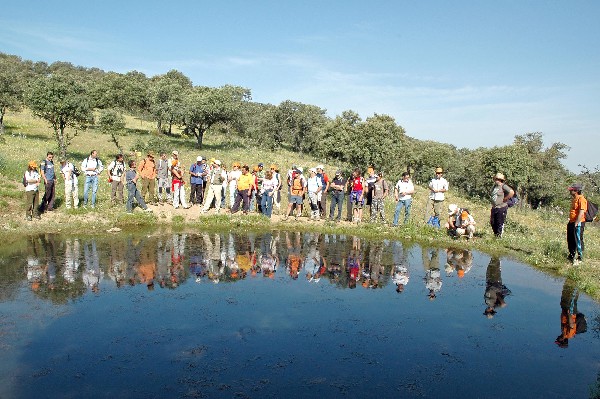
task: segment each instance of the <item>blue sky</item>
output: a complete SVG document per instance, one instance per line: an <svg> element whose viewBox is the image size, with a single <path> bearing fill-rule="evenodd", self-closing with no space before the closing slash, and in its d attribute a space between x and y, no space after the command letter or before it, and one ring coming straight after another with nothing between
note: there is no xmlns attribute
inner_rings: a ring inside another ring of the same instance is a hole
<svg viewBox="0 0 600 399"><path fill-rule="evenodd" d="M518 133L543 132L546 145L560 141L571 147L564 165L578 173L578 163L593 167L600 165L597 155L600 120L600 1L352 1L160 1L5 1L0 8L0 51L36 61L59 61L120 72L138 70L150 76L177 68L198 85L218 86L230 83L250 88L254 101L276 104L288 99L322 107L333 117L348 109L358 112L363 119L376 113L390 114L414 138L434 140L471 148L510 144Z"/></svg>

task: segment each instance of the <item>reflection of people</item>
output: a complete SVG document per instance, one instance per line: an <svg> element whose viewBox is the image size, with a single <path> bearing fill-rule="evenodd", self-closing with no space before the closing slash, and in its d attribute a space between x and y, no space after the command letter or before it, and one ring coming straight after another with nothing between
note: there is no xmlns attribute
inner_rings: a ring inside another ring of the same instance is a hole
<svg viewBox="0 0 600 399"><path fill-rule="evenodd" d="M300 232L295 232L295 238L293 242L290 238L288 233L286 230L286 242L287 246L288 254L286 262L286 267L289 274L292 279L297 279L299 275L300 270L303 260L300 254Z"/></svg>
<svg viewBox="0 0 600 399"><path fill-rule="evenodd" d="M391 271L393 274L392 278L392 282L396 285L396 292L401 293L404 291L405 287L408 283L410 278L410 274L408 270L408 264L407 257L408 259L406 248L403 247L402 243L398 241L395 241L392 243L393 259L394 266Z"/></svg>
<svg viewBox="0 0 600 399"><path fill-rule="evenodd" d="M428 250L422 247L422 258L425 271L425 285L428 291L428 296L430 300L436 299L437 293L441 290L442 284L441 273L439 267L439 251L436 249L431 249L428 254Z"/></svg>
<svg viewBox="0 0 600 399"><path fill-rule="evenodd" d="M99 257L96 246L96 241L92 240L91 242L86 242L84 245L84 256L86 268L83 274L83 280L86 286L91 289L92 292L97 293L99 290L99 283L103 274L103 273L100 269L99 261Z"/></svg>
<svg viewBox="0 0 600 399"><path fill-rule="evenodd" d="M471 251L467 250L449 248L445 250L447 255L446 271L449 276L455 269L459 278L463 278L465 274L469 272L472 266L473 260L473 256Z"/></svg>
<svg viewBox="0 0 600 399"><path fill-rule="evenodd" d="M579 293L573 280L566 279L564 283L560 301L561 311L561 333L556 339L555 343L562 348L567 348L569 339L571 339L577 334L584 333L587 329L587 322L584 315L577 311L577 302Z"/></svg>
<svg viewBox="0 0 600 399"><path fill-rule="evenodd" d="M484 313L488 318L492 318L496 313L496 308L501 307L501 308L506 306L505 297L511 293L511 292L502 282L500 259L498 257L492 256L488 265L486 273L486 288L484 296L486 307Z"/></svg>

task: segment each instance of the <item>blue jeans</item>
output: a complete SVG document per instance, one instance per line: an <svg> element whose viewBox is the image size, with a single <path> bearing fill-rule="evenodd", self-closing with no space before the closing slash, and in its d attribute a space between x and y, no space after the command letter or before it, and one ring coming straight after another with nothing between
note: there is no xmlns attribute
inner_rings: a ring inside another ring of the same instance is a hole
<svg viewBox="0 0 600 399"><path fill-rule="evenodd" d="M92 207L95 206L96 200L96 195L98 187L98 177L97 175L91 176L86 175L86 177L84 185L84 205L87 205L88 201L88 193L91 185L92 191L92 196L91 203Z"/></svg>
<svg viewBox="0 0 600 399"><path fill-rule="evenodd" d="M404 218L404 222L402 223L406 224L408 221L410 214L411 206L412 202L412 198L408 198L410 199L403 200L399 200L396 206L394 216L393 223L394 227L398 225L400 213L403 206L405 209Z"/></svg>
<svg viewBox="0 0 600 399"><path fill-rule="evenodd" d="M261 205L262 213L269 218L271 218L272 213L272 209L273 197L269 195L273 191L271 190L266 190L262 195L261 201Z"/></svg>

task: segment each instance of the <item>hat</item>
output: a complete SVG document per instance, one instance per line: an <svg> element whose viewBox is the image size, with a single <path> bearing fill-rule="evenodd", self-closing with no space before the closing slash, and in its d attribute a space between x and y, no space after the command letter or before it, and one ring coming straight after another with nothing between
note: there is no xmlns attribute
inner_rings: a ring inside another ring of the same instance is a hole
<svg viewBox="0 0 600 399"><path fill-rule="evenodd" d="M494 179L505 181L505 177L502 173L498 172L494 177Z"/></svg>
<svg viewBox="0 0 600 399"><path fill-rule="evenodd" d="M448 214L451 215L455 213L457 211L458 207L456 204L450 204L448 207Z"/></svg>
<svg viewBox="0 0 600 399"><path fill-rule="evenodd" d="M318 166L317 164L316 169L319 169L324 170L324 166L321 164L319 165Z"/></svg>
<svg viewBox="0 0 600 399"><path fill-rule="evenodd" d="M569 191L582 191L583 188L581 184L580 183L576 183L574 184L573 184L569 187L568 188Z"/></svg>
<svg viewBox="0 0 600 399"><path fill-rule="evenodd" d="M148 151L147 156L152 157L154 157L154 152L152 151Z"/></svg>
<svg viewBox="0 0 600 399"><path fill-rule="evenodd" d="M457 272L458 279L459 278L463 278L465 274L465 271L463 269L459 269Z"/></svg>
<svg viewBox="0 0 600 399"><path fill-rule="evenodd" d="M303 173L303 168L301 167L297 167L297 170L301 173Z"/></svg>
<svg viewBox="0 0 600 399"><path fill-rule="evenodd" d="M309 172L315 173L316 175L317 171L316 168L311 168L310 167Z"/></svg>
<svg viewBox="0 0 600 399"><path fill-rule="evenodd" d="M341 170L337 170L335 173L335 175L340 176L341 176L342 172Z"/></svg>
<svg viewBox="0 0 600 399"><path fill-rule="evenodd" d="M258 163L258 167L264 167L264 165L261 161L261 163Z"/></svg>
<svg viewBox="0 0 600 399"><path fill-rule="evenodd" d="M28 167L32 169L36 169L38 166L36 162L35 161L31 161L28 163Z"/></svg>
<svg viewBox="0 0 600 399"><path fill-rule="evenodd" d="M199 162L201 162L203 160L202 156L198 156L196 161Z"/></svg>
<svg viewBox="0 0 600 399"><path fill-rule="evenodd" d="M178 151L174 150L173 149L172 154L178 156Z"/></svg>
<svg viewBox="0 0 600 399"><path fill-rule="evenodd" d="M437 167L435 170L435 173L443 173L443 169L441 167Z"/></svg>
<svg viewBox="0 0 600 399"><path fill-rule="evenodd" d="M220 166L221 165L221 161L219 160L215 160L214 162L215 164Z"/></svg>

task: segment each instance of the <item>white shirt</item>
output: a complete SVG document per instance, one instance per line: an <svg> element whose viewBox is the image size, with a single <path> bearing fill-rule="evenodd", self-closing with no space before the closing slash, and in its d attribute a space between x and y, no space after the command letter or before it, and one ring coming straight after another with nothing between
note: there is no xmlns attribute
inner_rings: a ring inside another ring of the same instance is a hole
<svg viewBox="0 0 600 399"><path fill-rule="evenodd" d="M61 168L61 172L63 176L65 181L65 185L71 185L71 187L74 187L78 185L78 181L77 177L74 173L74 166L72 163L68 162Z"/></svg>
<svg viewBox="0 0 600 399"><path fill-rule="evenodd" d="M38 189L40 177L41 177L37 170L27 170L25 173L25 178L28 183L26 187L25 186L25 191L37 191ZM39 182L37 183L29 183L30 180L36 180Z"/></svg>
<svg viewBox="0 0 600 399"><path fill-rule="evenodd" d="M316 176L314 177L309 177L306 184L308 192L317 192L320 186L322 189L322 179Z"/></svg>
<svg viewBox="0 0 600 399"><path fill-rule="evenodd" d="M104 169L101 161L97 158L92 158L91 156L84 159L84 160L81 165L82 169L87 176L95 176L101 173ZM89 168L94 168L94 170L86 170Z"/></svg>
<svg viewBox="0 0 600 399"><path fill-rule="evenodd" d="M261 191L263 193L268 190L275 190L279 183L277 179L276 179L274 175L271 179L264 179Z"/></svg>
<svg viewBox="0 0 600 399"><path fill-rule="evenodd" d="M446 179L442 177L438 178L440 179L436 178L432 179L429 185L431 191L428 199L432 199L438 201L443 201L445 198L445 192L434 192L433 190L439 190L443 189L448 190L448 183Z"/></svg>
<svg viewBox="0 0 600 399"><path fill-rule="evenodd" d="M409 178L408 182L406 182L402 179L400 179L397 183L395 187L398 193L398 196L399 200L406 200L412 198L411 194L407 194L403 195L400 193L407 192L414 192L414 186L411 180Z"/></svg>
<svg viewBox="0 0 600 399"><path fill-rule="evenodd" d="M118 162L114 160L109 164L108 168L109 172L110 170L111 178L116 181L120 181L122 176L124 176L125 172L125 166L124 162Z"/></svg>

